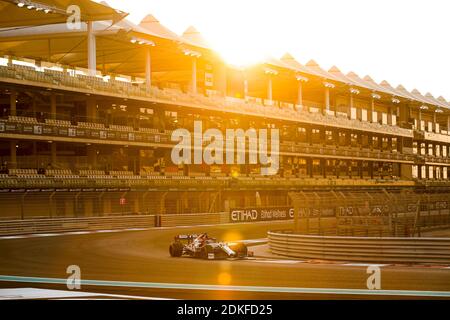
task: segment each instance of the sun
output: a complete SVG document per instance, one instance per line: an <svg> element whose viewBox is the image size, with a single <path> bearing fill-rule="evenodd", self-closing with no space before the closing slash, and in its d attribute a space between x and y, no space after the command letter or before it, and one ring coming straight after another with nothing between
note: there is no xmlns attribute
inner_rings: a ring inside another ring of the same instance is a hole
<svg viewBox="0 0 450 320"><path fill-rule="evenodd" d="M224 60L227 64L240 67L244 67L256 64L264 60L264 55L249 49L245 49L245 47L241 47L232 45L234 46L220 48L218 51L220 55Z"/></svg>
<svg viewBox="0 0 450 320"><path fill-rule="evenodd" d="M216 37L212 46L219 54L226 63L236 66L243 67L263 62L268 55L268 49L261 43L250 41L244 36L236 36L231 39L226 35ZM216 34L220 34L222 33L219 29Z"/></svg>

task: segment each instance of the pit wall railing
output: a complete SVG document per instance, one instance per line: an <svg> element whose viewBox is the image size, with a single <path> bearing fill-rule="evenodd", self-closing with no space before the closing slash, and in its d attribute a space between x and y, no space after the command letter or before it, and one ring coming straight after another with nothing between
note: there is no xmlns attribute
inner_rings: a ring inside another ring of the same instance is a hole
<svg viewBox="0 0 450 320"><path fill-rule="evenodd" d="M450 193L419 193L411 191L389 192L385 190L364 191L360 190L353 191L295 192L288 193L294 208L294 220L293 229L297 234L308 235L365 236L387 237L385 236L400 237L420 236L422 232L430 229L445 228L450 227Z"/></svg>
<svg viewBox="0 0 450 320"><path fill-rule="evenodd" d="M421 263L444 264L450 263L450 238L391 238L357 237L316 236L293 234L282 232L269 232L268 236L270 249L272 253L286 257L302 259L351 261L368 262L393 263Z"/></svg>
<svg viewBox="0 0 450 320"><path fill-rule="evenodd" d="M418 237L425 231L450 227L450 215L449 210L441 199L446 196L428 196L429 203L416 204L412 203L409 207L410 212L398 213L394 216L387 216L382 214L377 210L386 210L386 207L371 207L378 214L360 216L349 214L341 209L334 211L327 209L312 211L309 217L304 216L300 220L282 218L278 219L293 227L298 226L303 235L328 236L377 237L389 237L393 235L400 237ZM246 219L233 222L230 217L230 212L212 213L178 214L145 214L141 215L125 212L124 213L97 217L58 218L38 217L31 219L18 220L6 219L0 220L0 236L17 235L41 233L52 233L101 230L144 229L158 227L164 227L214 225L230 223L255 223L255 219Z"/></svg>
<svg viewBox="0 0 450 320"><path fill-rule="evenodd" d="M194 226L222 224L229 222L229 213L206 213L202 214L164 215L127 215L83 218L58 218L48 219L48 218L24 220L0 220L0 236L11 236L32 234L53 233L78 232L83 232L107 230L135 230L159 227Z"/></svg>
<svg viewBox="0 0 450 320"><path fill-rule="evenodd" d="M294 206L294 226L293 230L273 231L268 232L269 246L272 253L290 258L389 263L422 263L445 264L450 263L450 238L420 238L422 231L450 227L450 194L422 194L403 192L398 193L376 192L348 192L308 193L290 193Z"/></svg>

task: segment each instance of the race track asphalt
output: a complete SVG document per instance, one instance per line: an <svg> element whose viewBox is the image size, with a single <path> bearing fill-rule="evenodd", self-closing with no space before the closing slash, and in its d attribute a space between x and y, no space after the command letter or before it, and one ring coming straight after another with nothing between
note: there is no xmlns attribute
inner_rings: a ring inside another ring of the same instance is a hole
<svg viewBox="0 0 450 320"><path fill-rule="evenodd" d="M256 257L252 260L216 261L207 261L188 258L170 258L168 251L168 246L176 234L206 232L222 240L264 239L269 229L287 229L291 226L285 222L274 224L249 224L157 229L108 233L99 233L11 239L0 239L0 276L12 276L67 279L66 268L71 265L78 265L81 269L81 279L94 280L151 283L188 284L194 287L186 289L161 287L123 286L99 286L83 285L82 290L139 296L145 296L190 299L270 299L375 298L386 297L382 295L360 295L329 293L270 292L256 289L248 290L204 290L194 285L224 285L229 286L299 288L324 288L362 290L367 289L367 267L340 263L311 262L297 263L278 261L265 261ZM450 291L450 269L440 266L387 265L381 267L381 282L383 290L418 291ZM61 284L3 282L0 277L0 287L32 287L60 289L66 287Z"/></svg>

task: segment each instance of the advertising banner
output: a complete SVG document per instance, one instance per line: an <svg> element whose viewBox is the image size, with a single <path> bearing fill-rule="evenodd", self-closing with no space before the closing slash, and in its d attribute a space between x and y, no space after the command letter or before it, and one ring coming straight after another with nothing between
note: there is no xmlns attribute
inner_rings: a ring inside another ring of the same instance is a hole
<svg viewBox="0 0 450 320"><path fill-rule="evenodd" d="M230 222L235 223L249 222L268 221L285 220L289 220L294 218L294 209L290 207L272 207L268 208L258 208L230 209Z"/></svg>

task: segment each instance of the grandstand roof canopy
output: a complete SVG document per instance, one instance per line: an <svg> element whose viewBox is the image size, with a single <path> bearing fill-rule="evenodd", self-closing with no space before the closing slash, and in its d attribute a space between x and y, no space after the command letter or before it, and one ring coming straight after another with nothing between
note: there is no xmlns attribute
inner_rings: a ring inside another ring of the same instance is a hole
<svg viewBox="0 0 450 320"><path fill-rule="evenodd" d="M449 105L449 102L442 96L440 96L436 99L445 105Z"/></svg>
<svg viewBox="0 0 450 320"><path fill-rule="evenodd" d="M0 28L10 28L65 23L68 17L67 8L71 5L79 5L82 21L110 21L117 22L127 16L127 13L103 5L90 0L41 0L37 1L31 0L0 0L0 12L2 17L0 20Z"/></svg>
<svg viewBox="0 0 450 320"><path fill-rule="evenodd" d="M436 106L441 106L446 107L442 103L435 99L431 94L427 94L426 96L422 95L417 89L415 89L411 91L411 93L415 98L415 99L420 101L426 104L428 104Z"/></svg>
<svg viewBox="0 0 450 320"><path fill-rule="evenodd" d="M354 72L350 71L352 72L347 73L346 76L346 77L359 86L363 87L376 92L379 92L381 88L370 82L365 80L360 77Z"/></svg>
<svg viewBox="0 0 450 320"><path fill-rule="evenodd" d="M190 25L185 31L182 35L182 39L189 44L190 44L197 47L203 48L208 50L212 50L212 49L208 43L204 38L200 32L194 27Z"/></svg>
<svg viewBox="0 0 450 320"><path fill-rule="evenodd" d="M273 57L267 57L266 59L262 61L262 65L266 66L266 69L263 69L263 71L272 70L272 67L274 67L273 70L278 72L281 71L294 72L298 72L298 70L290 65L281 60L277 59Z"/></svg>
<svg viewBox="0 0 450 320"><path fill-rule="evenodd" d="M213 50L198 30L191 26L180 36L166 27L156 18L151 14L149 14L143 18L138 26L146 30L148 34L152 35L161 39L169 40L177 43L180 49L186 51L188 47L192 50L196 50L200 49L200 54L204 54L208 55L213 54L217 59L218 55L212 51Z"/></svg>
<svg viewBox="0 0 450 320"><path fill-rule="evenodd" d="M158 19L156 19L153 15L149 14L147 16L143 18L139 25L139 26L144 28L145 29L150 33L158 37L171 40L174 41L182 42L182 39L175 33L170 30L160 23Z"/></svg>
<svg viewBox="0 0 450 320"><path fill-rule="evenodd" d="M425 98L426 98L434 103L434 105L435 105L443 107L448 107L448 105L447 103L440 100L434 97L432 94L428 92L425 96Z"/></svg>
<svg viewBox="0 0 450 320"><path fill-rule="evenodd" d="M317 75L325 79L326 80L331 80L335 81L339 83L342 83L343 81L337 77L321 68L320 65L314 60L312 59L306 63L306 67L311 70Z"/></svg>
<svg viewBox="0 0 450 320"><path fill-rule="evenodd" d="M411 92L407 91L402 85L400 85L395 89L398 91L412 100L413 100L426 104L435 105L433 106L439 107L448 108L449 106L445 99L442 101L435 98L430 94L428 94L424 96L416 89L415 89Z"/></svg>
<svg viewBox="0 0 450 320"><path fill-rule="evenodd" d="M349 85L354 85L362 87L367 89L371 89L369 87L358 83L349 78L345 75L335 66L332 66L328 72L329 73L333 75L333 76L339 79L340 79L340 81Z"/></svg>
<svg viewBox="0 0 450 320"><path fill-rule="evenodd" d="M306 74L316 74L311 70L310 70L295 59L291 54L287 53L283 55L280 60L290 67L297 71L298 72Z"/></svg>
<svg viewBox="0 0 450 320"><path fill-rule="evenodd" d="M200 50L199 54L213 60L219 59L217 55L210 50L200 47L200 43L195 43L177 35L160 24L158 20L149 14L138 26L125 18L112 25L107 21L97 21L92 24L96 37L97 69L107 73L123 74L133 76L143 76L145 72L146 50L149 46L156 46L151 52L152 74L156 80L161 77L165 80L178 79L190 81L191 60L188 54ZM47 25L44 19L41 25L17 29L6 29L0 30L0 52L6 55L21 57L67 65L85 68L87 67L87 25L82 22L80 30L71 30L67 28L65 23ZM99 6L111 9L106 2ZM197 34L196 42L200 41Z"/></svg>
<svg viewBox="0 0 450 320"><path fill-rule="evenodd" d="M151 51L151 73L155 80L166 81L173 79L184 81L190 81L191 63L191 56L202 57L198 63L203 64L213 62L224 63L218 54L214 51L196 28L191 26L180 36L160 23L153 15L149 14L137 25L126 19L127 14L111 7L105 2L99 3L89 0L0 0L0 11L2 15L0 22L0 54L21 57L86 68L88 59L87 48L87 26L82 22L80 30L69 30L66 25L68 15L66 11L67 7L74 4L81 7L81 21L94 21L93 28L96 38L97 69L106 73L123 74L133 76L143 76L145 72L145 64L148 48L155 46ZM394 89L386 80L379 84L369 77L362 78L352 72L345 75L336 66L327 71L323 69L313 59L304 65L295 60L290 54L286 54L280 59L268 58L261 64L251 67L247 77L252 80L250 91L264 95L267 84L264 75L269 70L276 70L277 77L273 84L275 93L285 88L292 93L297 85L292 81L294 75L299 80L308 81L308 90L319 92L323 87L323 81L329 81L339 87L355 86L364 90L381 93L439 107L450 108L449 103L442 98L435 99L431 94L423 95L416 90L409 92L401 85ZM34 7L28 9L29 4Z"/></svg>

